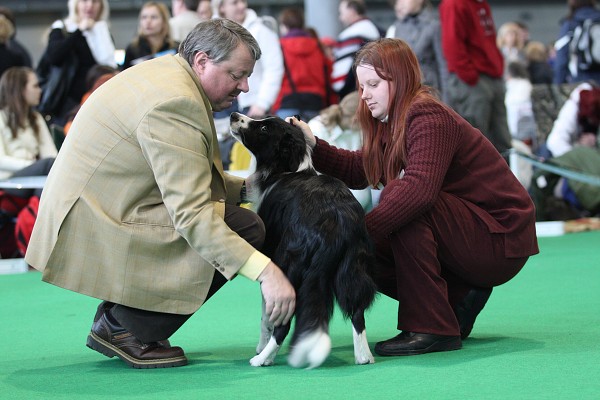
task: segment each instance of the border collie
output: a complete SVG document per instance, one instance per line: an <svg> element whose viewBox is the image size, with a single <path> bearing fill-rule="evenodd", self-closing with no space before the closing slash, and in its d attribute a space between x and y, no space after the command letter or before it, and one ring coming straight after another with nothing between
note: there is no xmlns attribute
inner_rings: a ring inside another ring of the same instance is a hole
<svg viewBox="0 0 600 400"><path fill-rule="evenodd" d="M265 223L266 235L263 251L282 269L296 290L295 326L288 362L291 366L314 368L320 366L330 353L329 323L332 317L336 300L345 317L352 321L355 364L369 364L374 362L366 337L364 312L373 303L376 293L376 286L368 272L374 258L365 223L363 209L347 187L338 179L317 173L312 165L311 152L301 129L277 117L255 120L234 111L230 117L231 133L256 157L256 171L247 178L248 196L256 211ZM268 366L273 364L275 357L290 329L291 323L274 328L265 315L265 306L263 300L263 317L261 321L261 333L256 356L249 361L252 366Z"/></svg>

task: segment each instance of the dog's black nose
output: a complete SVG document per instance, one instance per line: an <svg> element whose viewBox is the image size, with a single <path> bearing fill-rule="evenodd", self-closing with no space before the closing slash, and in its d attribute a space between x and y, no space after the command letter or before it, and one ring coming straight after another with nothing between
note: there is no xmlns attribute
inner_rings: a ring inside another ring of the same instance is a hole
<svg viewBox="0 0 600 400"><path fill-rule="evenodd" d="M240 118L239 119L240 114L236 112L232 112L230 116L230 122L237 122Z"/></svg>

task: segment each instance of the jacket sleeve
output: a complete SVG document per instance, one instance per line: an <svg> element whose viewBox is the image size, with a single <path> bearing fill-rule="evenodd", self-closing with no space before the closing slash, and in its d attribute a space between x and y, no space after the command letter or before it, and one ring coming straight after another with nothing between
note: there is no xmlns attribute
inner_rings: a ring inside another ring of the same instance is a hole
<svg viewBox="0 0 600 400"><path fill-rule="evenodd" d="M275 33L264 25L259 31L257 41L259 42L262 53L261 58L257 61L261 64L262 70L262 79L255 104L268 111L274 104L280 89L283 77L284 71L282 51L278 37Z"/></svg>
<svg viewBox="0 0 600 400"><path fill-rule="evenodd" d="M472 63L468 53L466 43L468 42L469 26L473 25L468 15L468 10L460 9L456 2L452 2L453 5L444 7L444 2L441 3L440 8L442 47L447 62L448 70L457 74L460 79L471 86L477 83L479 76L477 71Z"/></svg>

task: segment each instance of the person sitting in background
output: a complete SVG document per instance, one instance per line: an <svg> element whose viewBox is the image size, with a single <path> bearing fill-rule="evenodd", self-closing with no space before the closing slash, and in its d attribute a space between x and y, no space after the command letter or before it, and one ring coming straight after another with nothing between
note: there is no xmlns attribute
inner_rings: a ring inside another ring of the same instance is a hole
<svg viewBox="0 0 600 400"><path fill-rule="evenodd" d="M280 41L283 54L285 72L278 95L272 108L278 117L284 118L295 115L301 115L307 120L316 116L328 103L328 93L327 88L331 85L330 78L333 63L325 56L318 40L305 30L303 11L295 7L289 7L283 9L279 17L279 22L281 37Z"/></svg>
<svg viewBox="0 0 600 400"><path fill-rule="evenodd" d="M24 46L16 39L17 25L16 20L13 13L9 8L0 6L0 15L4 15L12 24L14 28L14 31L8 42L8 48L15 52L19 53L23 58L25 62L24 66L31 67L33 66L32 59L30 53L25 46Z"/></svg>
<svg viewBox="0 0 600 400"><path fill-rule="evenodd" d="M39 160L47 158L54 158L57 154L57 150L51 137L43 116L35 110L40 100L41 92L35 72L30 67L12 67L5 72L0 80L0 179L5 179L19 173L19 176L25 176L20 173L24 168L33 166ZM29 175L43 175L43 170Z"/></svg>
<svg viewBox="0 0 600 400"><path fill-rule="evenodd" d="M86 77L86 87L89 88L83 96L80 104L75 107L69 114L67 118L67 121L63 129L63 133L66 137L68 133L75 117L81 107L95 90L107 81L116 75L119 71L118 69L108 66L96 65L91 68Z"/></svg>
<svg viewBox="0 0 600 400"><path fill-rule="evenodd" d="M579 122L580 94L584 91L591 91L593 87L592 83L583 82L572 91L560 110L558 115L546 140L546 147L552 157L559 157L573 149L577 145L586 145L590 140L590 132L586 132L582 125Z"/></svg>
<svg viewBox="0 0 600 400"><path fill-rule="evenodd" d="M212 8L212 4L211 0L200 0L198 4L197 11L198 16L199 16L202 21L208 20L212 18L213 11Z"/></svg>
<svg viewBox="0 0 600 400"><path fill-rule="evenodd" d="M40 101L41 91L36 73L30 67L11 67L0 77L0 179L16 177L39 176L48 174L56 156L57 151L43 116L34 109ZM16 217L21 208L25 207L30 197L35 196L40 197L42 189L4 189L0 204L0 227L8 220Z"/></svg>
<svg viewBox="0 0 600 400"><path fill-rule="evenodd" d="M504 78L507 79L507 66L513 62L519 62L526 65L526 57L524 51L524 39L521 28L516 22L507 22L502 24L498 30L496 37L496 43L504 59Z"/></svg>
<svg viewBox="0 0 600 400"><path fill-rule="evenodd" d="M169 17L169 12L166 6L162 3L154 1L144 3L140 11L138 31L137 35L127 47L125 54L125 59L122 68L124 70L143 61L168 53L175 54L179 45L180 44L172 39L170 34Z"/></svg>
<svg viewBox="0 0 600 400"><path fill-rule="evenodd" d="M172 0L172 13L173 17L169 19L170 30L173 40L179 42L183 41L189 32L202 20L197 13L197 10L199 2L198 0Z"/></svg>
<svg viewBox="0 0 600 400"><path fill-rule="evenodd" d="M549 53L548 48L544 43L537 41L531 41L526 44L524 49L529 77L532 84L551 84L553 79L553 72L552 67L549 62Z"/></svg>
<svg viewBox="0 0 600 400"><path fill-rule="evenodd" d="M40 63L45 63L60 66L67 60L70 55L74 55L77 60L77 67L67 98L52 118L53 123L64 126L67 114L79 103L86 90L85 81L86 76L91 67L97 64L108 65L116 68L115 49L108 25L109 7L107 0L68 0L69 16L64 20L58 20L53 23L44 57Z"/></svg>
<svg viewBox="0 0 600 400"><path fill-rule="evenodd" d="M11 21L1 14L0 15L0 77L9 68L17 66L25 66L25 61L22 56L22 55L9 48L9 41L14 32L14 27Z"/></svg>
<svg viewBox="0 0 600 400"><path fill-rule="evenodd" d="M333 145L339 148L350 150L359 150L362 146L362 140L360 128L355 118L355 114L360 100L358 91L354 91L345 96L339 103L330 106L324 109L314 118L308 121L309 126L315 135Z"/></svg>

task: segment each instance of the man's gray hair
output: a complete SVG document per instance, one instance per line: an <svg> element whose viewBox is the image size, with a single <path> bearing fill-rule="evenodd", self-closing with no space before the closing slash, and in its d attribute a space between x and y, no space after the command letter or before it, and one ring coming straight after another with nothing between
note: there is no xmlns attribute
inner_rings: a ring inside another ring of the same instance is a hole
<svg viewBox="0 0 600 400"><path fill-rule="evenodd" d="M195 56L198 52L202 52L206 53L213 63L217 64L225 61L229 59L233 51L242 43L248 48L255 61L261 57L261 51L257 42L248 30L236 23L227 19L217 18L199 23L187 36L180 45L178 50L181 56L187 60L189 64L193 66Z"/></svg>

